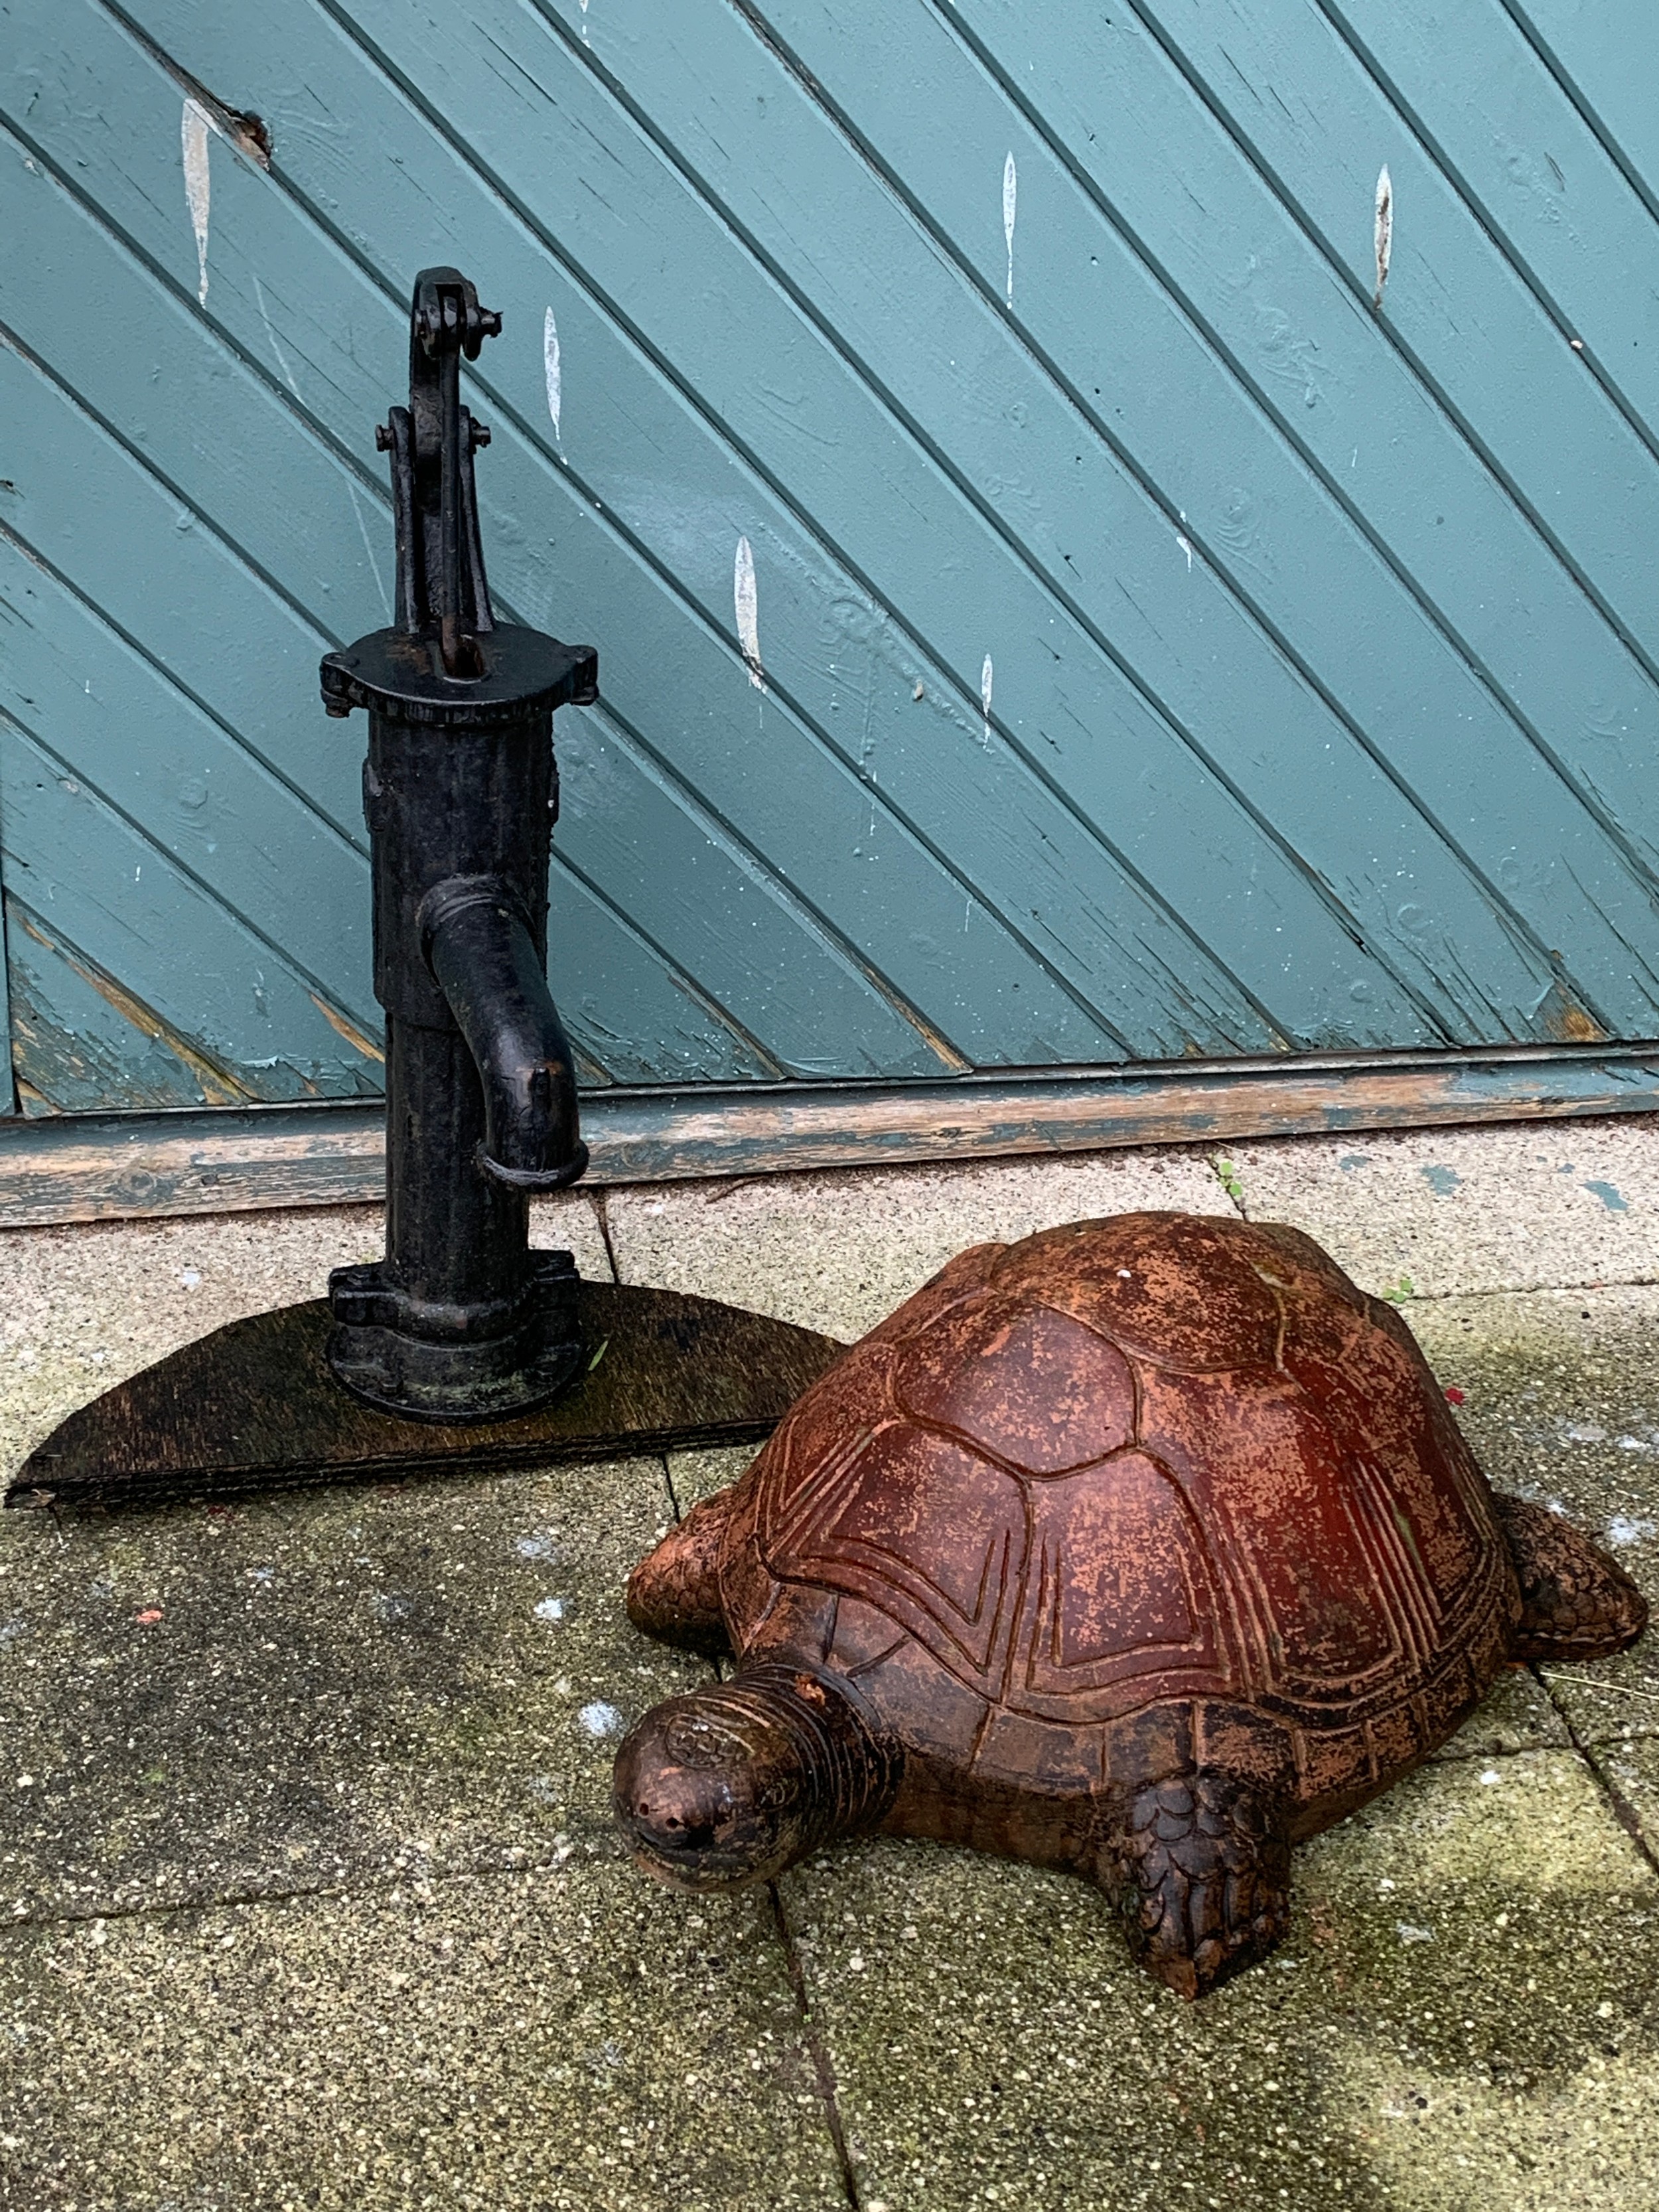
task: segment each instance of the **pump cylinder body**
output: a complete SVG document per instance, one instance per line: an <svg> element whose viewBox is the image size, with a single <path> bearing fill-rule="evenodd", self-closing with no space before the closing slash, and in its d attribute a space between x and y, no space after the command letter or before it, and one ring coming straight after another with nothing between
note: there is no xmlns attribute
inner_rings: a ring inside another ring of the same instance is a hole
<svg viewBox="0 0 1659 2212"><path fill-rule="evenodd" d="M353 1392L388 1410L432 1421L504 1418L551 1396L580 1370L575 1271L568 1254L530 1252L529 1196L572 1182L583 1169L572 1061L545 980L548 870L558 792L551 735L554 702L593 696L594 657L530 631L496 629L488 639L489 675L463 684L444 675L434 653L391 631L378 633L325 662L325 696L337 712L367 706L370 733L362 785L372 855L375 994L386 1014L387 1219L386 1259L334 1273L330 1364Z"/></svg>

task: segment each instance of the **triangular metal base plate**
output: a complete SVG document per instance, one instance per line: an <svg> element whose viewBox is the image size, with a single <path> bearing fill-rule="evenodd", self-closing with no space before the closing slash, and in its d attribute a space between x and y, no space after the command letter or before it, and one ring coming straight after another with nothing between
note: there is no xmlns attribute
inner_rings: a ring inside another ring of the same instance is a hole
<svg viewBox="0 0 1659 2212"><path fill-rule="evenodd" d="M30 1455L5 1496L8 1506L134 1502L242 1494L318 1483L389 1480L593 1460L761 1440L845 1347L823 1335L715 1302L659 1290L583 1283L579 1310L592 1364L574 1389L550 1405L504 1421L453 1426L401 1419L356 1400L332 1377L322 1356L331 1319L325 1300L292 1305L231 1324L179 1351L75 1413Z"/></svg>

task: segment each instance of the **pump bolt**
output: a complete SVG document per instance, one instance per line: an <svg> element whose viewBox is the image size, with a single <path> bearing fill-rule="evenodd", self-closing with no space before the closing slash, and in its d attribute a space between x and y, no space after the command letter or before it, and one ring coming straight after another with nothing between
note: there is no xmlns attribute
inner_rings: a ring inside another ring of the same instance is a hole
<svg viewBox="0 0 1659 2212"><path fill-rule="evenodd" d="M389 422L376 424L375 432L376 450L381 453L392 451L393 444L393 434Z"/></svg>

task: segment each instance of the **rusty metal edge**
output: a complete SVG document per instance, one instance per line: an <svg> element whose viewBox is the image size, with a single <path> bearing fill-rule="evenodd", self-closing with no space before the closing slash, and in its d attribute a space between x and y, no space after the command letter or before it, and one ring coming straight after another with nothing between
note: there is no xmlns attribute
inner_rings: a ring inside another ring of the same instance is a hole
<svg viewBox="0 0 1659 2212"><path fill-rule="evenodd" d="M583 1127L593 1156L588 1182L605 1185L1188 1143L1219 1145L1256 1137L1645 1112L1659 1107L1659 1041L1620 1046L1496 1048L1451 1052L1183 1062L1137 1067L1001 1072L903 1085L859 1082L616 1090L584 1094ZM0 1119L0 1228L192 1213L379 1202L384 1191L383 1109L379 1103L349 1102Z"/></svg>

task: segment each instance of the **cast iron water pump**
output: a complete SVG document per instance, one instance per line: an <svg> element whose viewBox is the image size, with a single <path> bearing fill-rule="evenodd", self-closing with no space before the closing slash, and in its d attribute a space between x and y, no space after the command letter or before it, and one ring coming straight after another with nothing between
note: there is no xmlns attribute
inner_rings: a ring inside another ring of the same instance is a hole
<svg viewBox="0 0 1659 2212"><path fill-rule="evenodd" d="M548 869L558 793L550 728L555 708L597 698L597 653L493 620L477 521L472 456L489 435L459 401L459 369L501 325L458 270L437 267L417 277L411 317L410 407L392 409L376 441L390 454L396 532L398 623L322 660L322 696L331 714L369 711L363 800L373 852L374 990L386 1016L387 1241L384 1261L337 1270L329 1285L335 1324L326 1355L338 1379L371 1402L416 1418L445 1420L495 1419L545 1401L574 1377L582 1360L571 1256L529 1251L528 1195L568 1186L584 1171L572 1054L545 980Z"/></svg>
<svg viewBox="0 0 1659 2212"><path fill-rule="evenodd" d="M387 1218L385 1260L334 1271L328 1296L249 1316L187 1345L76 1411L32 1454L5 1494L14 1507L236 1494L307 1483L551 1465L760 1439L843 1348L827 1337L711 1300L621 1283L580 1281L570 1254L530 1249L529 1197L572 1183L585 1171L572 1055L545 981L548 874L557 794L550 726L556 707L597 699L596 653L494 619L484 573L471 459L489 436L459 401L459 369L501 326L458 270L437 267L416 279L411 316L410 407L393 407L376 441L391 457L397 550L397 622L322 660L323 701L330 714L369 713L363 796L372 844L375 991L386 1015Z"/></svg>

